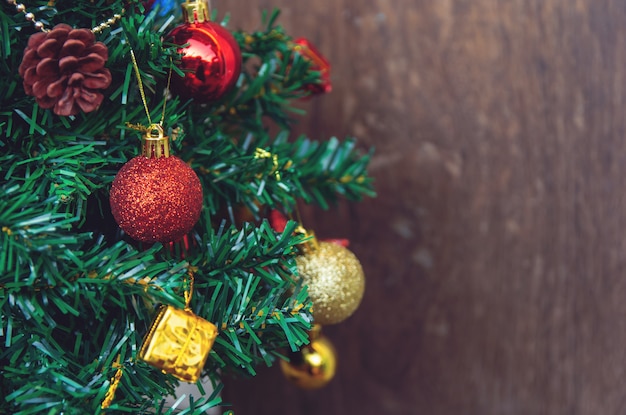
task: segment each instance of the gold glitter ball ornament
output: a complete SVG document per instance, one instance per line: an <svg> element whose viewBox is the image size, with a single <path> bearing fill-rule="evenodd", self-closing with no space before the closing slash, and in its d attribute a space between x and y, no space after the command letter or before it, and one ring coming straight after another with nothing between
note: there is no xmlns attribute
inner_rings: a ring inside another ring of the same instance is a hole
<svg viewBox="0 0 626 415"><path fill-rule="evenodd" d="M299 275L308 287L309 295L313 303L313 315L315 323L326 325L339 323L352 315L359 305L364 294L365 280L361 264L353 253L343 246L334 243L319 241L316 248L306 249L304 254L295 258Z"/></svg>
<svg viewBox="0 0 626 415"><path fill-rule="evenodd" d="M320 388L326 385L331 381L335 374L337 361L335 349L330 341L325 337L320 335L318 338L312 340L310 344L305 346L299 352L293 352L289 354L289 362L282 360L280 362L282 372L285 378L297 386L306 389L313 389Z"/></svg>

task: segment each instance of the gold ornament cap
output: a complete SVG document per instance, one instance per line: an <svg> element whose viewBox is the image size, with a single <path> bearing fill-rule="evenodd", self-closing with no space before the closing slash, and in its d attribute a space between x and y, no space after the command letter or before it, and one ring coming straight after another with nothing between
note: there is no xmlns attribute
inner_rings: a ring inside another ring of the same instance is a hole
<svg viewBox="0 0 626 415"><path fill-rule="evenodd" d="M208 356L217 335L217 330L216 326L196 315L189 309L179 309L169 306L161 306L144 340L139 353L139 359L159 369L164 373L172 375L180 380L193 383L199 379Z"/></svg>
<svg viewBox="0 0 626 415"><path fill-rule="evenodd" d="M296 262L299 275L304 284L308 286L309 297L313 303L313 315L315 323L326 325L339 323L352 315L359 305L363 297L365 286L365 279L362 267L359 261L351 251L341 245L323 241L318 241L316 249L306 249L303 254L296 257Z"/></svg>
<svg viewBox="0 0 626 415"><path fill-rule="evenodd" d="M147 158L154 158L169 157L170 155L169 137L165 136L163 127L158 124L151 124L145 133L142 140L142 155Z"/></svg>
<svg viewBox="0 0 626 415"><path fill-rule="evenodd" d="M309 254L315 252L319 247L319 243L315 235L314 231L307 229L300 225L295 230L295 232L301 234L308 239L297 245L298 249L301 254Z"/></svg>
<svg viewBox="0 0 626 415"><path fill-rule="evenodd" d="M282 372L285 378L297 386L306 389L315 389L320 388L328 384L334 377L336 370L337 361L336 352L331 342L324 336L318 334L309 345L304 346L300 351L289 354L289 362L282 360L280 362Z"/></svg>
<svg viewBox="0 0 626 415"><path fill-rule="evenodd" d="M183 18L186 23L201 23L209 20L209 11L208 2L201 0L188 0L181 5L183 14Z"/></svg>

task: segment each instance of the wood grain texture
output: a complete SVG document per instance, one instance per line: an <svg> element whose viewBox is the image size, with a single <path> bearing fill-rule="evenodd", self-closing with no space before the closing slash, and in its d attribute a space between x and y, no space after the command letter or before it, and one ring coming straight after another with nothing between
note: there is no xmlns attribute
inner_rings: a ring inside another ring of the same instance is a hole
<svg viewBox="0 0 626 415"><path fill-rule="evenodd" d="M365 298L358 312L344 323L324 329L338 348L340 366L336 378L325 390L301 391L283 380L278 368L262 369L254 380L227 380L225 399L233 402L236 414L337 414L522 415L535 414L626 414L626 127L626 2L605 0L319 0L314 2L229 0L214 5L232 11L232 28L257 28L261 8L282 8L281 22L292 35L309 37L332 62L334 92L308 104L309 116L299 128L313 137L357 135L363 148L377 147L371 170L380 197L357 204L343 204L331 212L306 210L305 222L322 237L348 237L368 276Z"/></svg>

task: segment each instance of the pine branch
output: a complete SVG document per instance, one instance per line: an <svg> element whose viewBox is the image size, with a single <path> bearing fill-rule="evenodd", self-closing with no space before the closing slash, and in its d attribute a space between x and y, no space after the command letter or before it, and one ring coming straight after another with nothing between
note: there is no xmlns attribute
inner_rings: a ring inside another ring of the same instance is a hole
<svg viewBox="0 0 626 415"><path fill-rule="evenodd" d="M246 224L242 229L220 227L216 233L208 231L208 239L202 242L208 248L201 259L196 279L196 284L203 300L198 307L199 313L223 329L216 342L213 353L217 355L220 366L237 370L241 369L255 375L254 367L260 363L270 364L281 348L288 347L294 350L309 340L306 332L311 326L311 305L304 290L296 288L292 277L297 273L294 257L297 245L303 241L301 237L292 235L296 224L290 221L283 233L277 234L265 220L258 229Z"/></svg>
<svg viewBox="0 0 626 415"><path fill-rule="evenodd" d="M320 73L311 70L311 62L305 59L295 50L292 39L276 21L281 13L276 9L269 15L264 13L263 22L266 26L264 30L249 33L241 31L234 33L242 50L244 68L237 93L232 99L224 104L224 111L215 114L223 117L223 123L242 126L246 131L263 132L266 125L266 117L287 130L294 122L293 114L303 115L303 111L291 104L292 101L309 97L310 93L305 89L305 85L320 83Z"/></svg>
<svg viewBox="0 0 626 415"><path fill-rule="evenodd" d="M366 170L372 154L360 155L353 138L341 142L334 137L325 142L316 142L302 136L293 143L288 141L288 134L285 130L272 140L266 133L254 135L249 134L242 140L234 140L220 133L207 137L202 137L203 132L197 124L191 124L187 133L187 142L194 142L194 147L187 147L184 157L192 161L192 165L198 172L206 191L206 203L212 213L218 212L223 201L245 205L254 212L258 211L258 204L283 208L289 212L294 208L297 198L309 203L314 203L325 209L338 200L338 195L355 202L365 196L374 196L372 181ZM267 156L259 156L258 149L264 150ZM232 204L226 207L232 209Z"/></svg>

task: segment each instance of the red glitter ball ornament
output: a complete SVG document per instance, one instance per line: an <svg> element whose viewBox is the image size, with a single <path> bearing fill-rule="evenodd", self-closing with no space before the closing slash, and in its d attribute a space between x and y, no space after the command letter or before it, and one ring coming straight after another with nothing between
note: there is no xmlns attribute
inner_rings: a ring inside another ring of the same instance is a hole
<svg viewBox="0 0 626 415"><path fill-rule="evenodd" d="M143 242L157 242L168 243L184 237L193 227L197 221L201 212L203 200L202 187L196 173L178 157L169 156L169 147L162 143L155 145L144 137L144 153L128 161L120 170L113 181L110 193L110 203L113 216L121 229L134 239Z"/></svg>
<svg viewBox="0 0 626 415"><path fill-rule="evenodd" d="M166 36L166 40L178 45L189 45L178 50L182 55L180 67L185 73L184 78L174 74L171 81L171 89L173 93L185 99L191 98L198 102L206 103L218 100L222 97L234 86L241 72L242 60L240 48L231 33L219 24L208 20L208 13L206 4L201 1L188 1L182 5L185 23L176 27Z"/></svg>

